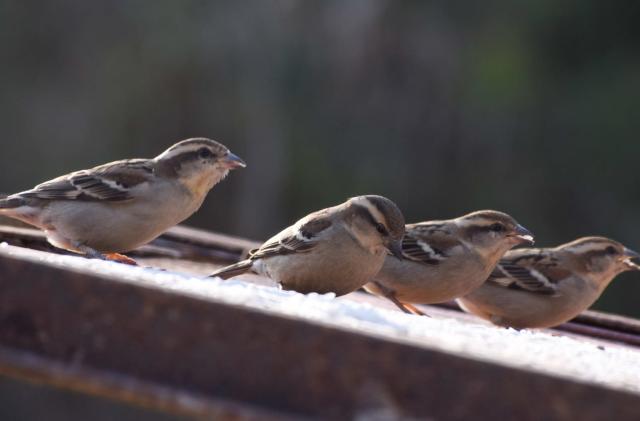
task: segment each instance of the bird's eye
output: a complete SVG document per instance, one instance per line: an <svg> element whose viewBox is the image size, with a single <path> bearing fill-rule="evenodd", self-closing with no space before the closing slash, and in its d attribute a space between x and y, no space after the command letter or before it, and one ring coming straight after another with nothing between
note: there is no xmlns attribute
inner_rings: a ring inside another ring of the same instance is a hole
<svg viewBox="0 0 640 421"><path fill-rule="evenodd" d="M380 223L377 223L376 226L375 225L377 231L381 234L385 236L388 235L388 232L384 225Z"/></svg>
<svg viewBox="0 0 640 421"><path fill-rule="evenodd" d="M617 250L612 246L610 246L605 249L605 250L607 254L611 255L615 255L617 254Z"/></svg>
<svg viewBox="0 0 640 421"><path fill-rule="evenodd" d="M198 153L199 157L204 158L211 158L213 155L212 151L210 149L206 148L202 148L198 150Z"/></svg>
<svg viewBox="0 0 640 421"><path fill-rule="evenodd" d="M503 232L505 229L504 225L503 225L499 223L494 223L489 227L490 231L497 232Z"/></svg>

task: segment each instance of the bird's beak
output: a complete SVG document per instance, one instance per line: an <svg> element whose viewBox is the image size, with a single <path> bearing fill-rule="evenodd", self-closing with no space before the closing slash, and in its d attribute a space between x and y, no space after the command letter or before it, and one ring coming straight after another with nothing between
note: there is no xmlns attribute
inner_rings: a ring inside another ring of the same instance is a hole
<svg viewBox="0 0 640 421"><path fill-rule="evenodd" d="M518 224L515 228L513 232L510 236L516 240L518 244L522 244L533 245L534 243L534 237L532 233L527 229L521 225Z"/></svg>
<svg viewBox="0 0 640 421"><path fill-rule="evenodd" d="M640 266L633 261L633 259L640 259L640 255L639 253L627 248L624 249L624 253L625 259L624 257L623 262L629 270L640 270Z"/></svg>
<svg viewBox="0 0 640 421"><path fill-rule="evenodd" d="M242 168L246 167L246 163L240 158L234 154L230 152L229 152L225 157L221 159L222 164L227 168L230 169Z"/></svg>
<svg viewBox="0 0 640 421"><path fill-rule="evenodd" d="M388 244L387 243L387 248L392 255L401 260L403 260L402 248L402 244L401 240L397 241L393 241Z"/></svg>

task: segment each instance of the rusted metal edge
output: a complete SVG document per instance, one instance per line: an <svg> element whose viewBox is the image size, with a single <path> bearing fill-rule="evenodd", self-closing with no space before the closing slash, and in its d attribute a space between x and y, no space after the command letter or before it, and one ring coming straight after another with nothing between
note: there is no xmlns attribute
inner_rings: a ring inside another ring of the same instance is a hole
<svg viewBox="0 0 640 421"><path fill-rule="evenodd" d="M640 336L640 320L635 319L628 317L596 311L588 310L575 317L572 322L588 325L592 325L628 333L632 333Z"/></svg>
<svg viewBox="0 0 640 421"><path fill-rule="evenodd" d="M178 225L170 229L160 237L173 240L177 242L193 244L211 248L215 247L226 248L237 250L248 250L260 246L261 243L259 242L225 234L216 233L182 225Z"/></svg>
<svg viewBox="0 0 640 421"><path fill-rule="evenodd" d="M246 403L241 404L229 401L209 398L171 388L163 387L126 376L68 364L61 364L57 361L40 357L27 352L21 352L0 346L0 375L34 383L73 391L113 400L179 416L213 419L256 420L292 420L297 419L260 408L252 408Z"/></svg>
<svg viewBox="0 0 640 421"><path fill-rule="evenodd" d="M551 329L555 330L577 334L587 337L606 340L608 342L614 342L633 346L640 347L640 336L633 334L620 332L606 328L584 324L572 321L560 325Z"/></svg>
<svg viewBox="0 0 640 421"><path fill-rule="evenodd" d="M229 401L299 417L347 419L377 411L403 416L442 419L498 418L545 419L638 419L640 415L640 398L633 394L468 358L414 345L294 319L181 294L161 288L108 279L90 271L73 271L4 254L0 252L0 346L18 353L27 353L63 366L118 374L160 387L207 399ZM545 404L531 406L532 397Z"/></svg>
<svg viewBox="0 0 640 421"><path fill-rule="evenodd" d="M562 324L552 329L605 340L640 347L640 321L627 317L601 312L588 310L578 316L570 321ZM455 301L429 305L431 306L444 308L459 312L464 312ZM418 306L421 308L429 306Z"/></svg>
<svg viewBox="0 0 640 421"><path fill-rule="evenodd" d="M257 247L259 243L241 238L210 232L184 226L176 226L167 231L151 243L131 252L131 256L158 257L222 263L234 262L245 256L248 250ZM54 247L48 243L42 231L36 229L4 225L0 225L0 242L6 242L10 244L60 254L73 254Z"/></svg>
<svg viewBox="0 0 640 421"><path fill-rule="evenodd" d="M248 250L259 246L258 242L183 226L175 226L150 244L132 252L132 256L157 257L162 257L170 259L186 259L194 261L212 262L224 264L234 263L245 256ZM640 346L640 321L632 318L596 311L586 311L570 322L557 327L555 329L616 342L624 343L635 346ZM23 228L12 226L0 225L0 242L5 241L10 244L63 254L70 254L54 247L49 244L41 231L30 228ZM437 305L456 310L460 310L455 302Z"/></svg>

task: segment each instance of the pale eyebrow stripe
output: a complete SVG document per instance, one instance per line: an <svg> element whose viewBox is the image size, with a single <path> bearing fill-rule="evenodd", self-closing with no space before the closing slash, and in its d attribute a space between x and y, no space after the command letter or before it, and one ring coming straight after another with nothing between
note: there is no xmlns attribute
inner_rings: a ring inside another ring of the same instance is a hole
<svg viewBox="0 0 640 421"><path fill-rule="evenodd" d="M567 247L566 249L576 253L583 253L591 251L604 251L603 247L607 244L603 242L602 243L598 242L599 243L594 243L580 244L572 246Z"/></svg>
<svg viewBox="0 0 640 421"><path fill-rule="evenodd" d="M386 226L387 221L385 217L379 209L371 203L368 199L364 198L358 198L355 202L359 205L367 209L376 222L384 222Z"/></svg>

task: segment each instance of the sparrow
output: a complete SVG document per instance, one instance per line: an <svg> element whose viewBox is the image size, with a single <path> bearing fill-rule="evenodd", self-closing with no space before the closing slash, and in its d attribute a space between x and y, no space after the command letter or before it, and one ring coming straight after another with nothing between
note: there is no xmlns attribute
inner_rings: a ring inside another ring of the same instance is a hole
<svg viewBox="0 0 640 421"><path fill-rule="evenodd" d="M214 272L211 276L226 279L250 271L277 281L283 289L307 293L333 293L343 295L362 287L379 271L388 252L400 257L400 244L404 231L404 217L399 208L389 199L375 195L365 195L351 198L339 205L311 213L266 241L262 246L250 252L247 259Z"/></svg>
<svg viewBox="0 0 640 421"><path fill-rule="evenodd" d="M602 237L585 237L554 248L529 248L510 251L500 261L485 283L477 289L456 301L466 311L500 326L518 328L541 328L557 326L573 318L591 306L600 296L604 290L617 275L625 271L640 269L631 259L640 258L639 254L610 239Z"/></svg>
<svg viewBox="0 0 640 421"><path fill-rule="evenodd" d="M406 225L405 235L402 241L402 260L391 256L387 257L381 270L363 289L373 294L385 297L391 301L404 312L423 315L413 304L425 304L446 302L466 294L478 287L484 282L504 253L516 245L533 242L532 234L507 214L492 210L483 210L474 212L454 219L422 222Z"/></svg>
<svg viewBox="0 0 640 421"><path fill-rule="evenodd" d="M166 230L192 215L201 205L209 190L226 176L231 169L245 167L245 163L220 143L206 138L191 138L177 143L153 159L129 159L112 162L89 169L77 171L40 184L32 189L10 195L0 200L0 214L20 220L43 230L49 242L56 247L96 258L116 260L132 264L136 262L118 253L129 251L149 242Z"/></svg>

